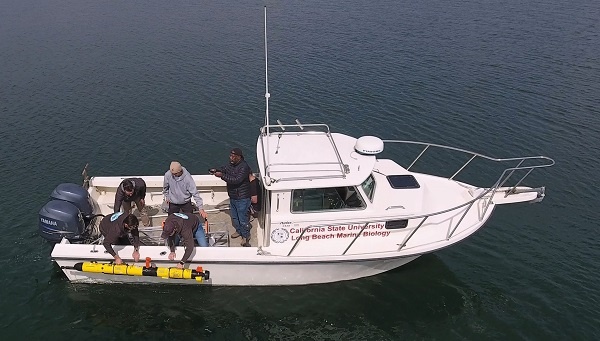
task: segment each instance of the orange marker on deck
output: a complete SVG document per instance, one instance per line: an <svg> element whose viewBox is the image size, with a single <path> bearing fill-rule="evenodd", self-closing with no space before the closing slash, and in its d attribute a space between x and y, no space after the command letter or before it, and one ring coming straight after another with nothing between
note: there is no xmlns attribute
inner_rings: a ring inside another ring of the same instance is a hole
<svg viewBox="0 0 600 341"><path fill-rule="evenodd" d="M151 264L151 259L150 257L146 257L145 260L145 266L146 268L150 268Z"/></svg>

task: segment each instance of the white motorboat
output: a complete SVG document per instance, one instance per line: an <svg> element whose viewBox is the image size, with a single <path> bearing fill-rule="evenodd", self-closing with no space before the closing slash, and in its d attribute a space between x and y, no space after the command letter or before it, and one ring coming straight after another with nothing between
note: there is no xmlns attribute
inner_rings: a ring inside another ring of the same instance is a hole
<svg viewBox="0 0 600 341"><path fill-rule="evenodd" d="M239 247L229 235L233 230L227 215L228 201L225 182L211 175L193 175L209 216L209 234L213 247L196 247L189 267L193 269L199 266L210 271L210 277L202 282L164 277L122 275L81 271L75 268L76 263L89 262L107 263L113 260L102 245L96 216L112 213L116 189L124 177L91 177L88 189L74 184L60 184L51 195L52 199L40 212L40 233L50 239L61 238L52 251L52 257L71 281L153 282L223 285L295 285L341 281L375 275L401 266L423 255L455 244L473 234L484 225L497 205L521 202L540 202L544 196L544 187L534 188L522 186L523 180L535 169L554 165L553 160L544 156L497 159L450 147L410 141L384 141L372 136L357 138L332 132L323 124L264 126L256 147L263 190L262 211L253 222L251 247ZM151 227L140 227L142 260L136 265L131 258L133 246L115 246L116 250L127 263L143 267L146 257L154 267L173 268L177 261L168 260L168 250L160 236L166 214L161 212L163 176L143 177L148 187L146 197ZM449 178L413 172L411 168L432 148L468 154L470 159ZM477 187L454 179L477 159L514 164L502 170L495 182L488 187ZM376 158L385 144L423 145L422 153L405 168L392 160ZM183 248L178 246L177 255L183 254ZM64 209L65 204L73 207L71 211Z"/></svg>
<svg viewBox="0 0 600 341"><path fill-rule="evenodd" d="M326 124L280 124L270 125L268 106L269 95L267 86L266 125L262 127L256 146L256 151L263 194L262 209L252 224L251 247L242 247L230 236L233 231L228 215L228 199L225 182L209 174L193 176L209 216L209 238L213 247L196 247L187 266L203 276L169 274L179 260L168 260L168 250L160 236L166 215L161 209L163 176L142 176L147 185L146 203L151 226L140 227L142 259L136 264L131 257L133 246L114 246L116 250L132 271L110 265L113 257L104 250L98 228L99 216L112 213L116 189L124 177L85 177L84 186L63 183L52 192L51 199L40 211L40 235L55 242L51 257L71 281L102 282L170 283L206 285L299 285L350 280L375 275L401 266L422 255L451 246L472 235L483 226L498 205L525 202L540 202L544 197L544 187L524 187L524 181L535 169L553 166L554 160L543 156L499 159L453 147L413 141L383 140L374 136L355 137L331 132ZM435 153L437 161L445 153L451 156L448 160L456 160L456 154L464 154L467 161L452 168L451 175L442 176L413 171L416 165L421 165L430 153ZM456 179L481 160L499 166L497 176L488 186L476 186ZM405 164L379 157L385 147L419 148L416 157ZM177 247L178 258L183 254L183 247Z"/></svg>

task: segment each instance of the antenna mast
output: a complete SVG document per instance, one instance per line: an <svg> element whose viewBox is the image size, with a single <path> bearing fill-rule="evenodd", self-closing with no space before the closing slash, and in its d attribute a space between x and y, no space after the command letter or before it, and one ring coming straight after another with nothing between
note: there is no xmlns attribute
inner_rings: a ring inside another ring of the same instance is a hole
<svg viewBox="0 0 600 341"><path fill-rule="evenodd" d="M264 32L265 54L265 86L266 90L265 94L266 102L266 114L265 118L266 136L269 137L269 102L270 94L268 90L268 61L267 38L267 8L265 5L264 10Z"/></svg>

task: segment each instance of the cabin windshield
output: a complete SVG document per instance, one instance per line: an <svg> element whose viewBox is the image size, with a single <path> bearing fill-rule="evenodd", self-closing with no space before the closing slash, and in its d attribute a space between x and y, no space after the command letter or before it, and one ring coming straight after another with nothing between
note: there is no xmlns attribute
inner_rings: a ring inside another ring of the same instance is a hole
<svg viewBox="0 0 600 341"><path fill-rule="evenodd" d="M291 213L335 210L342 209L362 209L367 206L355 186L348 186L346 187L316 188L317 189L297 189L292 191L292 206Z"/></svg>
<svg viewBox="0 0 600 341"><path fill-rule="evenodd" d="M374 177L371 173L368 178L360 185L367 196L370 202L373 202L373 196L375 188L375 179Z"/></svg>

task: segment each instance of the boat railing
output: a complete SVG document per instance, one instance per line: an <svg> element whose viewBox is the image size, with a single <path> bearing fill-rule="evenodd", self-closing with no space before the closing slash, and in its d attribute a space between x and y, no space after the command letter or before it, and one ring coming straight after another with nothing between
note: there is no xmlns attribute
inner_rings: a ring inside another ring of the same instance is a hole
<svg viewBox="0 0 600 341"><path fill-rule="evenodd" d="M331 134L330 127L326 124L302 124L296 119L296 124L286 125L277 120L278 124L274 125L266 125L261 128L260 140L262 151L262 164L263 162L266 177L272 183L280 181L312 180L319 179L345 178L349 171L348 166L344 164L340 155L339 150ZM271 162L269 155L270 148L276 148L274 153L277 154L279 147L279 140L287 135L325 135L329 142L329 144L336 157L330 161L324 161L314 162L310 161L304 162ZM284 174L289 167L295 168L291 173L308 173L304 176L292 176L288 177L282 176L275 178L271 175L275 172ZM278 136L278 141L277 146L269 146L270 136Z"/></svg>
<svg viewBox="0 0 600 341"><path fill-rule="evenodd" d="M497 163L506 163L513 162L517 165L507 167L503 170L494 185L488 188L486 192L493 192L484 208L484 214L487 209L495 192L501 187L505 186L513 175L518 171L526 171L525 174L505 191L505 197L511 194L516 194L517 188L535 169L549 167L555 164L554 160L545 156L533 156L509 158L495 158L482 154L459 148L437 144L413 141L393 140L383 140L384 143L410 144L423 146L423 148L416 158L405 168L409 171L431 147L441 149L450 150L469 155L471 157L455 171L452 176L448 177L449 180L453 180L477 158L483 159Z"/></svg>
<svg viewBox="0 0 600 341"><path fill-rule="evenodd" d="M513 184L503 191L505 198L512 194L517 194L526 191L533 191L538 193L536 201L541 201L545 194L545 188L543 187L521 190L517 188L535 169L549 167L555 164L554 160L545 156L533 156L510 158L495 158L482 154L459 148L437 144L413 141L393 140L382 140L386 143L410 144L423 146L422 150L406 169L409 170L416 164L427 151L434 148L450 150L469 155L471 157L455 171L448 179L453 180L477 158L483 159L497 163L508 163L512 162L515 166L509 166L504 169L491 187L486 188L473 199L468 201L461 205L446 210L412 218L423 218L419 225L411 232L399 246L399 251L403 248L411 238L423 224L428 217L445 213L466 207L460 218L449 231L445 240L449 240L460 225L464 218L471 209L475 203L486 196L485 203L479 216L480 220L484 218L487 211L492 203L492 199L498 190L507 184L512 176L518 171L523 171L525 174Z"/></svg>
<svg viewBox="0 0 600 341"><path fill-rule="evenodd" d="M419 223L408 233L400 244L397 250L402 250L408 242L430 217L464 209L457 222L449 225L445 240L450 240L467 214L478 201L485 200L478 220L483 219L488 209L492 203L492 199L499 189L503 187L504 197L514 194L533 191L539 193L536 200L540 202L544 195L544 187L520 190L518 187L535 169L549 167L555 164L554 160L548 157L540 156L509 158L496 158L454 147L413 141L383 140L387 143L403 143L421 145L425 147L406 169L410 170L425 153L431 147L451 150L472 155L448 180L452 180L466 168L474 159L479 158L500 163L512 162L516 165L505 168L491 187L485 188L471 199L457 206L440 211L417 215L395 217L394 219L402 219L411 220L420 219ZM373 220L368 221L362 221L336 222L336 225L365 224L340 255L345 255L355 242L362 234L364 230ZM302 239L305 232L311 229L331 225L329 224L316 224L305 227L288 253L290 257ZM516 171L522 171L526 173L512 185L504 187ZM402 206L389 206L386 210L394 209Z"/></svg>
<svg viewBox="0 0 600 341"><path fill-rule="evenodd" d="M474 159L479 158L499 163L508 162L517 162L516 166L512 167L507 167L499 178L501 179L508 171L509 173L506 180L517 170L529 170L527 174L513 187L516 188L534 169L538 168L549 167L555 164L554 160L545 156L533 156L510 158L495 158L482 154L459 148L437 144L414 141L396 140L383 140L384 143L392 143L405 144L420 145L424 147L417 157L414 159L406 169L410 171L411 169L431 147L436 148L450 150L470 155L470 159L463 164L452 176L448 177L448 179L452 180L466 168ZM523 164L527 162L532 162L535 164L525 165ZM502 181L500 185L501 187L506 181Z"/></svg>

